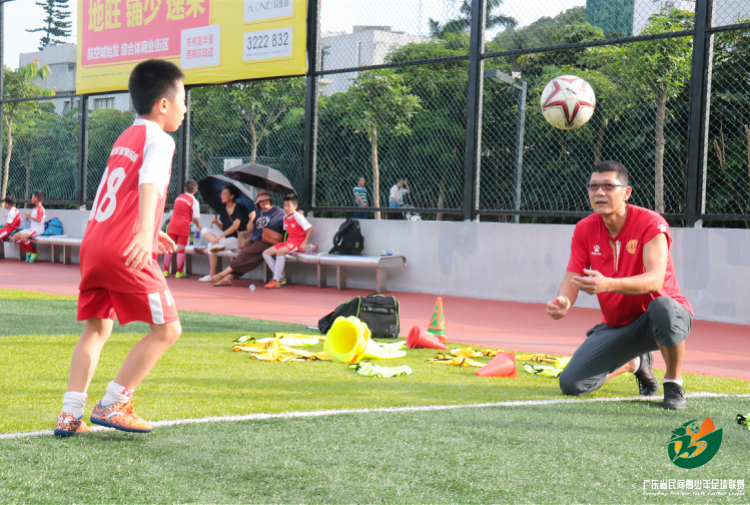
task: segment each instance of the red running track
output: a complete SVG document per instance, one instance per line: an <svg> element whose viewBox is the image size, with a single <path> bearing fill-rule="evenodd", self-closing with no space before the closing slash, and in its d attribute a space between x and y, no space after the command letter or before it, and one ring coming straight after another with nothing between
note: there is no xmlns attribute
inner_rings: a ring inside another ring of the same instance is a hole
<svg viewBox="0 0 750 505"><path fill-rule="evenodd" d="M585 337L585 331L601 320L600 310L573 308L565 319L554 321L546 316L544 305L443 296L448 337L451 341L517 351L545 353L570 356ZM305 285L292 285L276 290L265 290L260 281L253 281L258 289L249 291L250 280L242 279L234 282L234 286L220 288L198 282L195 275L187 279L168 278L169 286L179 309L312 325L339 304L357 295L366 295L372 291L354 290L339 291L334 288L321 289ZM700 321L695 321L688 341L684 365L685 372L750 380L750 326ZM80 276L78 265L64 265L45 263L26 264L12 259L0 260L0 287L77 296ZM433 312L436 296L429 294L394 292L401 304L401 328L404 336L415 323L425 329ZM660 355L656 352L655 367L665 369Z"/></svg>

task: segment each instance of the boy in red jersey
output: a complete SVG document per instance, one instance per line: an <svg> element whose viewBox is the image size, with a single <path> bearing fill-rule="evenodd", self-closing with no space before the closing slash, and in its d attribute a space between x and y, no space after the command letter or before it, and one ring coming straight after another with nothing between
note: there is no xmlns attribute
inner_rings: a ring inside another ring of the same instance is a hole
<svg viewBox="0 0 750 505"><path fill-rule="evenodd" d="M54 430L55 435L68 436L89 430L82 418L89 387L103 347L111 333L115 316L121 325L133 321L145 321L152 330L132 348L113 382L109 383L106 394L95 406L90 418L92 423L131 432L150 432L153 426L134 413L132 399L134 390L151 370L158 360L180 336L181 328L175 304L152 252L172 252L175 244L160 228L170 175L175 143L165 131L177 131L186 111L183 73L174 63L155 59L142 62L133 69L129 79L129 91L138 119L116 140L96 194L80 250L81 277L77 319L85 322L84 331L73 352L67 391L63 397L63 408Z"/></svg>
<svg viewBox="0 0 750 505"><path fill-rule="evenodd" d="M626 168L618 162L606 161L594 167L588 186L589 198L595 213L579 222L575 228L570 259L566 275L557 292L558 296L547 304L547 313L554 319L561 319L576 301L579 290L597 295L604 317L602 322L587 332L587 338L577 350L560 377L560 386L563 394L583 396L595 391L611 378L626 372L635 373L641 395L652 396L658 391L659 385L652 371L653 351L660 350L667 367L664 383L664 409L683 409L687 407L681 373L685 342L692 325L692 310L690 304L681 294L675 275L670 249L672 240L668 225L662 216L652 211L628 204L632 189L628 184L629 175Z"/></svg>
<svg viewBox="0 0 750 505"><path fill-rule="evenodd" d="M31 242L31 238L43 235L45 230L44 220L45 216L45 210L42 204L46 196L45 191L39 190L33 192L32 201L34 208L31 212L25 211L25 217L29 220L28 224L28 228L19 232L14 235L13 240L18 243L19 247L26 252L26 262L31 263L35 262L38 257L34 244Z"/></svg>
<svg viewBox="0 0 750 505"><path fill-rule="evenodd" d="M183 272L185 261L185 247L188 243L190 234L190 228L191 222L196 224L200 229L200 209L198 201L194 196L198 190L198 185L196 181L192 180L188 180L185 184L184 193L176 199L173 212L167 232L169 236L177 245L177 271L175 275L176 278L185 278L189 276ZM163 274L166 278L169 274L169 269L172 259L172 253L167 253L164 257L164 272Z"/></svg>
<svg viewBox="0 0 750 505"><path fill-rule="evenodd" d="M283 227L287 234L287 241L277 244L263 252L263 256L266 262L274 273L273 279L264 287L268 289L279 288L287 282L283 276L285 261L285 255L299 251L306 252L308 248L308 242L313 230L312 226L302 214L297 211L298 202L296 195L287 195L284 199L283 205L285 214Z"/></svg>
<svg viewBox="0 0 750 505"><path fill-rule="evenodd" d="M4 200L4 206L8 212L6 215L4 226L0 230L0 241L1 241L10 236L14 231L20 227L21 221L20 213L16 206L17 199L12 196L6 196ZM0 247L3 247L1 243Z"/></svg>

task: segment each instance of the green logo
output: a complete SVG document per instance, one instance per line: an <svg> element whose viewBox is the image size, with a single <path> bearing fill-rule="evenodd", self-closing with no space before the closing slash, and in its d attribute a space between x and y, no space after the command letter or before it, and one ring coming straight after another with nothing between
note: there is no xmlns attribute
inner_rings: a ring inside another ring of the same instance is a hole
<svg viewBox="0 0 750 505"><path fill-rule="evenodd" d="M714 423L710 418L706 418L702 424L695 420L684 423L680 428L673 430L671 438L668 443L668 453L671 461L679 467L687 469L697 468L709 462L717 453L721 445L723 433L721 429L716 430Z"/></svg>

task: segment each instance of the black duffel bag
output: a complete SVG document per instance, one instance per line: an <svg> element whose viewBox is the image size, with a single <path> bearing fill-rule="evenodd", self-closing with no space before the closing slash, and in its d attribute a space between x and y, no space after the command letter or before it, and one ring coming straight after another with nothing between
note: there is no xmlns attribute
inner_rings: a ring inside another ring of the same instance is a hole
<svg viewBox="0 0 750 505"><path fill-rule="evenodd" d="M366 323L372 334L372 338L397 338L400 331L400 305L394 296L386 296L378 294L373 294L366 297L357 297L340 305L332 312L321 319L317 325L322 334L327 334L336 318L354 316Z"/></svg>

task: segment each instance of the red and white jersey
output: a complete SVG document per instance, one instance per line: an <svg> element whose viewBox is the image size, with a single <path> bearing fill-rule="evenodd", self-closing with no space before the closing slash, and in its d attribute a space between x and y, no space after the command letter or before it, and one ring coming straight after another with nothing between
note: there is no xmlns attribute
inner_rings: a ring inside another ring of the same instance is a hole
<svg viewBox="0 0 750 505"><path fill-rule="evenodd" d="M45 219L45 209L40 205L34 207L30 214L32 218L39 219L39 222L29 219L29 231L34 232L38 235L43 235L45 230L44 217Z"/></svg>
<svg viewBox="0 0 750 505"><path fill-rule="evenodd" d="M628 204L625 224L616 237L610 237L603 220L598 214L592 214L578 223L575 228L571 249L571 255L567 270L583 275L583 269L596 270L606 277L613 278L626 278L640 275L646 272L643 259L643 246L662 232L667 238L668 252L671 248L672 240L666 220L659 214L644 208ZM603 322L613 328L628 324L646 311L651 301L659 296L669 296L692 312L691 304L681 294L679 285L676 279L671 254L669 251L665 279L661 292L642 295L628 295L617 293L601 293L597 295L604 317Z"/></svg>
<svg viewBox="0 0 750 505"><path fill-rule="evenodd" d="M307 230L312 227L312 226L303 215L296 211L289 215L285 215L283 227L287 232L288 236L287 241L297 244L302 244L306 237Z"/></svg>
<svg viewBox="0 0 750 505"><path fill-rule="evenodd" d="M21 220L20 211L16 207L12 207L14 208L9 209L5 219L5 226L14 229L20 227Z"/></svg>
<svg viewBox="0 0 750 505"><path fill-rule="evenodd" d="M169 225L168 230L170 234L179 235L190 235L190 226L192 219L200 217L200 209L199 202L190 193L184 193L176 199L172 216Z"/></svg>
<svg viewBox="0 0 750 505"><path fill-rule="evenodd" d="M139 229L139 185L149 183L158 187L154 229L154 251L158 250L158 235L163 215L175 146L174 140L154 122L137 118L133 125L120 135L112 150L94 200L80 250L81 290L103 288L122 293L155 293L167 290L163 275L155 261L139 272L133 272L126 266L124 253Z"/></svg>

